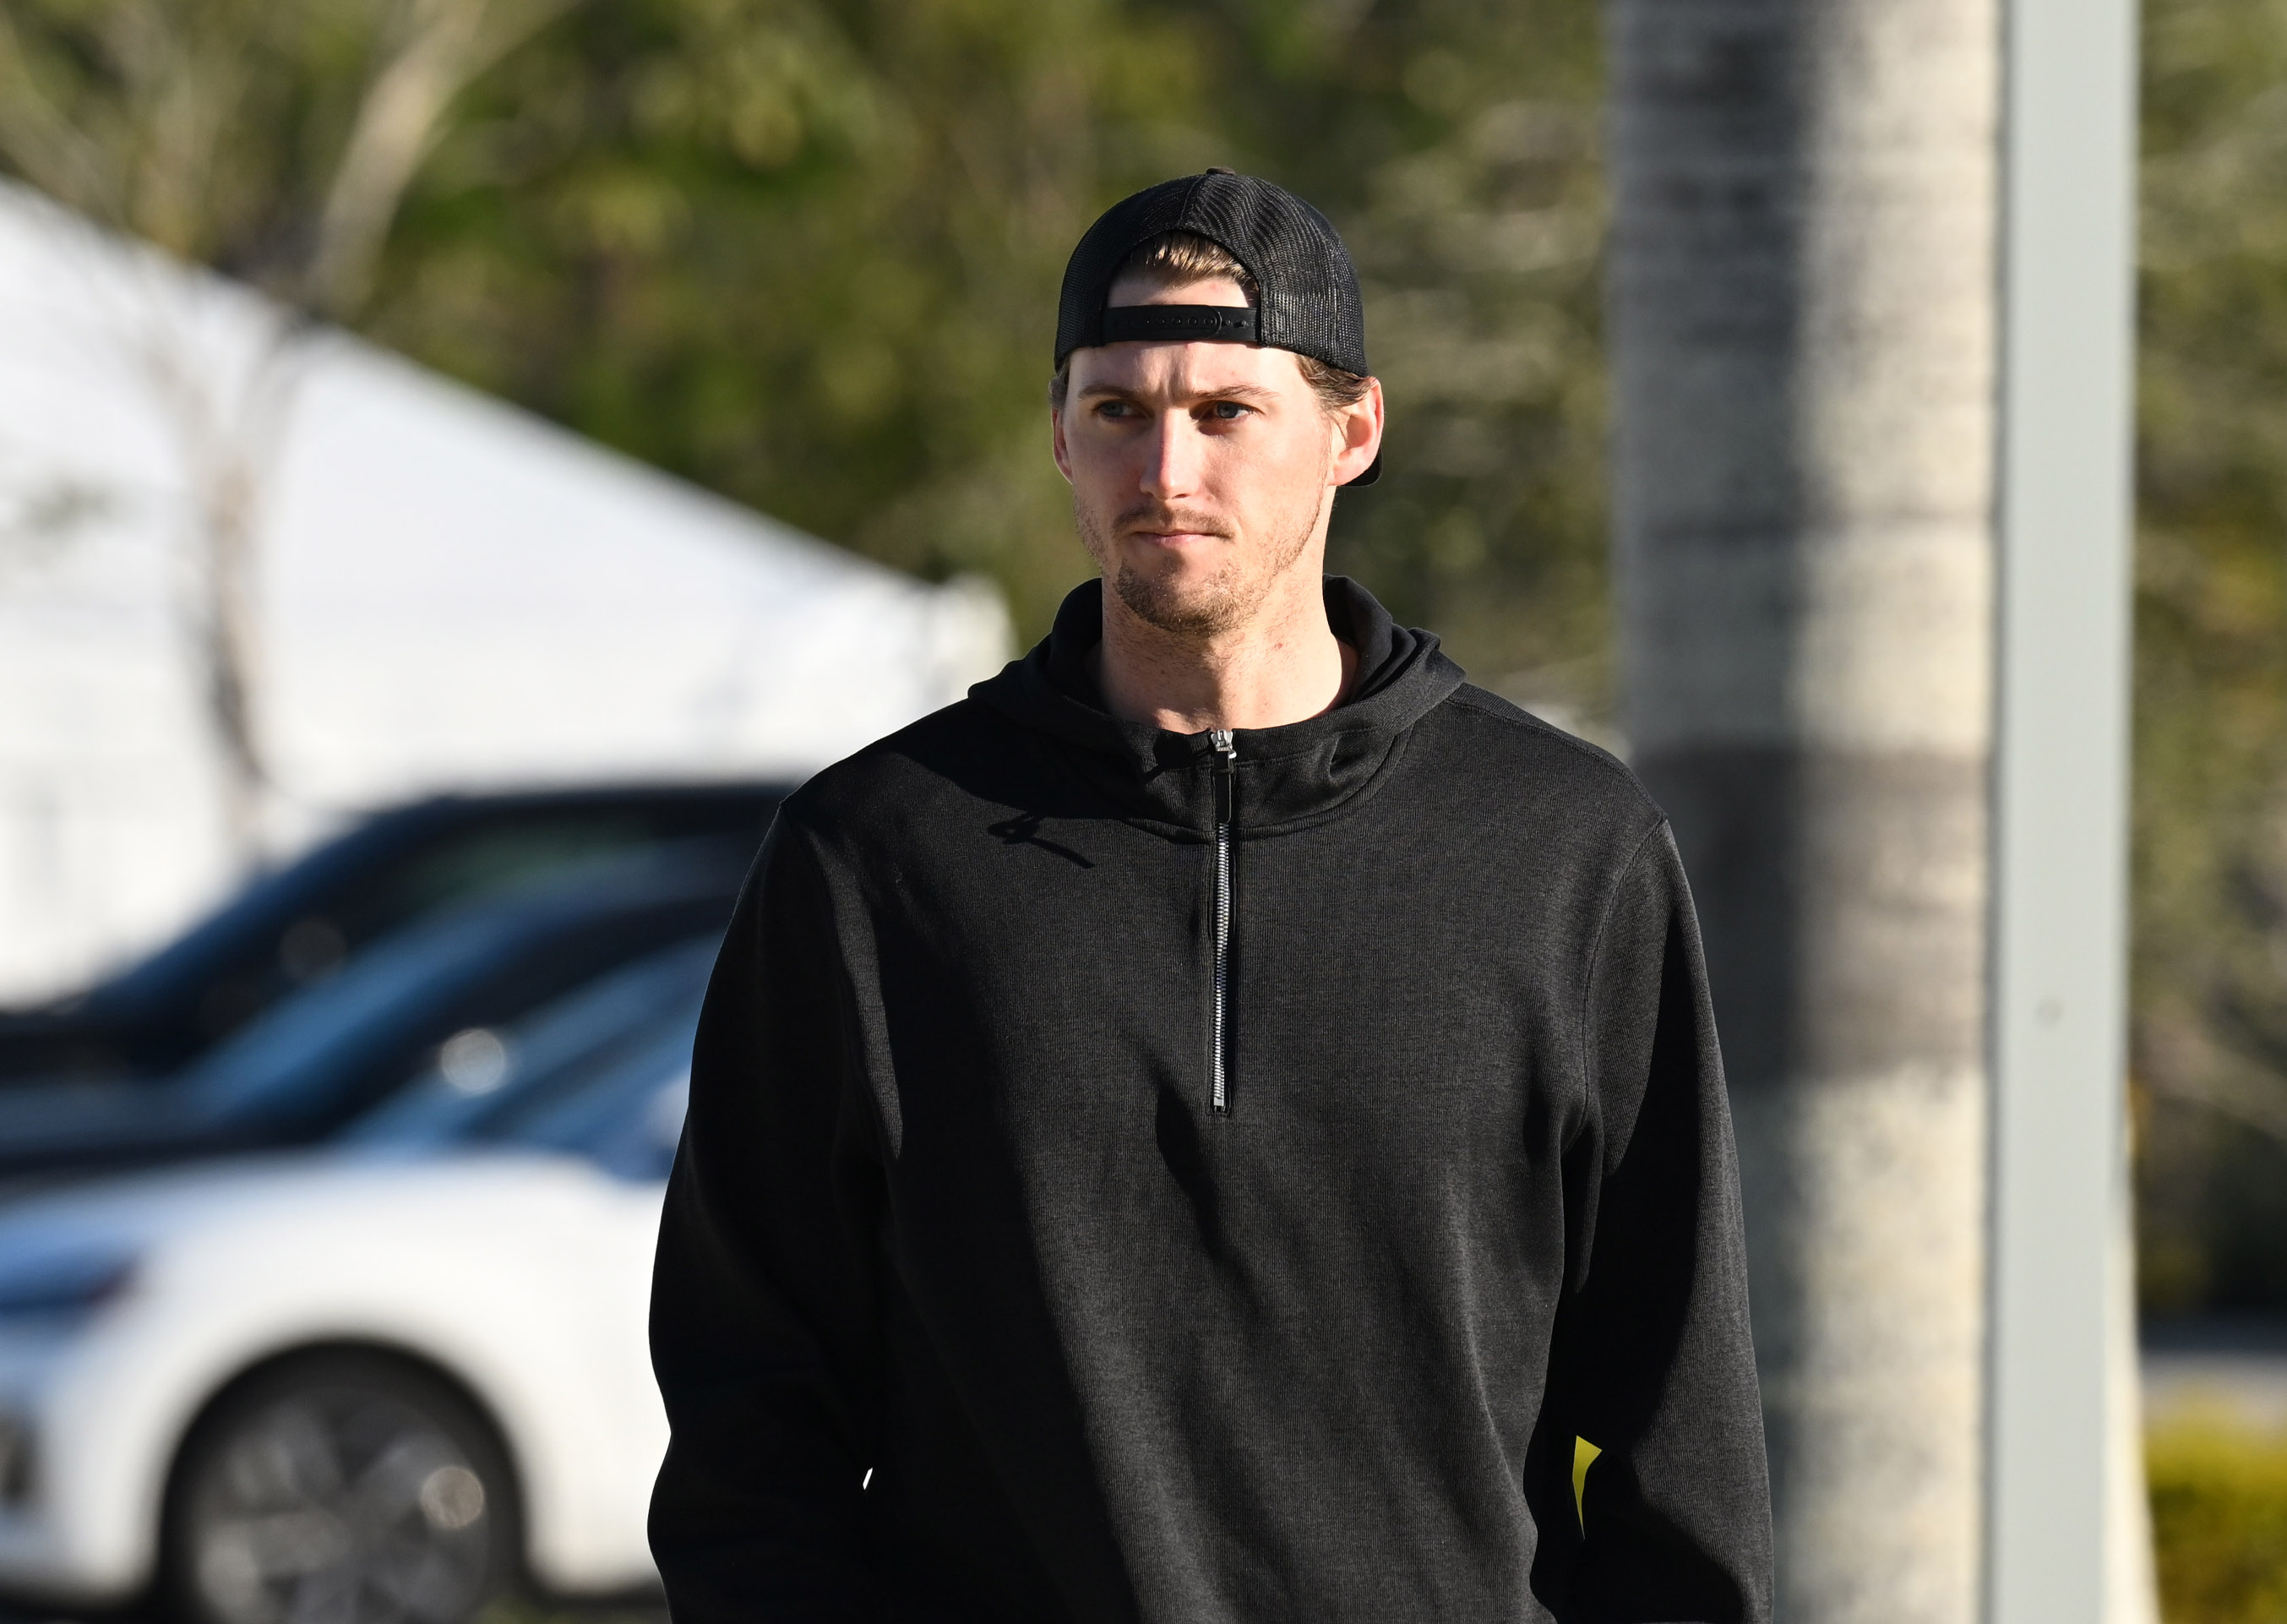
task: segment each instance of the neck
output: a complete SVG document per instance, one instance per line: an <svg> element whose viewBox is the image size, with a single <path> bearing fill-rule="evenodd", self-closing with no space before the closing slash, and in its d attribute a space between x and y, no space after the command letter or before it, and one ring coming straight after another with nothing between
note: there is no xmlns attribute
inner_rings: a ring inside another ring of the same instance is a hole
<svg viewBox="0 0 2287 1624"><path fill-rule="evenodd" d="M1314 570L1275 591L1246 624L1202 638L1173 633L1139 619L1107 584L1104 596L1104 637L1091 657L1105 702L1114 715L1178 733L1273 727L1308 719L1338 706L1355 677L1357 652L1334 637L1326 617L1319 574Z"/></svg>

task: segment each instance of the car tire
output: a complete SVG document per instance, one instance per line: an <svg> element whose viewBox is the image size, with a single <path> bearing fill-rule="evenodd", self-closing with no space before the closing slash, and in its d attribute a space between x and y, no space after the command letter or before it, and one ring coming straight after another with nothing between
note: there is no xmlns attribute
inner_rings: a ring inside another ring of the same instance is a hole
<svg viewBox="0 0 2287 1624"><path fill-rule="evenodd" d="M163 1615L182 1624L463 1624L495 1599L519 1588L520 1520L513 1477L494 1430L458 1391L409 1363L378 1353L331 1351L297 1357L261 1369L226 1391L192 1429L178 1458L166 1501L156 1599Z"/></svg>

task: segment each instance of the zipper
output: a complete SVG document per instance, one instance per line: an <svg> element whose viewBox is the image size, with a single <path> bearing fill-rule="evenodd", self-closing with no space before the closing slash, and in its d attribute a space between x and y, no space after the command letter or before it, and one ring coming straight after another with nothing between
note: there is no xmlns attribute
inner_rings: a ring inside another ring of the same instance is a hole
<svg viewBox="0 0 2287 1624"><path fill-rule="evenodd" d="M1235 820L1237 751L1232 730L1215 729L1208 735L1216 756L1215 766L1215 804L1214 834L1213 995L1210 1041L1210 1098L1212 1111L1218 1115L1230 1113L1229 1040L1229 971L1233 899L1232 871L1233 824Z"/></svg>

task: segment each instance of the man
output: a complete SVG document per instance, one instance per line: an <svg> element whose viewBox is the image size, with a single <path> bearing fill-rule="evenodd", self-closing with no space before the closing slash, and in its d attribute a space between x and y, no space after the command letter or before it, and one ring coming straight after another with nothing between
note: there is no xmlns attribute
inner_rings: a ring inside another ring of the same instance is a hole
<svg viewBox="0 0 2287 1624"><path fill-rule="evenodd" d="M1101 578L1068 597L1048 640L968 698L818 776L784 804L733 923L700 1024L687 1129L663 1218L652 1335L674 1436L653 1508L653 1539L677 1624L832 1620L1737 1620L1768 1617L1769 1520L1727 1107L1690 901L1664 820L1618 763L1494 698L1321 561L1335 489L1376 472L1383 417L1347 253L1322 216L1269 183L1215 170L1146 190L1107 212L1076 250L1063 288L1051 434ZM1601 1448L1575 1509L1576 1438Z"/></svg>

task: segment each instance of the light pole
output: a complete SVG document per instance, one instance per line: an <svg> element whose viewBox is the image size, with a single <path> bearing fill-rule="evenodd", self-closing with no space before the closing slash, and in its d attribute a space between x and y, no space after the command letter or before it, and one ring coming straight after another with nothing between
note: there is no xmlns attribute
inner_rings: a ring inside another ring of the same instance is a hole
<svg viewBox="0 0 2287 1624"><path fill-rule="evenodd" d="M2006 13L2000 256L2001 330L1997 515L1998 550L1990 1026L1993 1106L1987 1405L1986 1613L1990 1624L2123 1624L2149 1613L2133 1404L2133 1361L2124 1126L2131 557L2136 10L2132 0L2010 0Z"/></svg>

